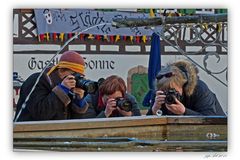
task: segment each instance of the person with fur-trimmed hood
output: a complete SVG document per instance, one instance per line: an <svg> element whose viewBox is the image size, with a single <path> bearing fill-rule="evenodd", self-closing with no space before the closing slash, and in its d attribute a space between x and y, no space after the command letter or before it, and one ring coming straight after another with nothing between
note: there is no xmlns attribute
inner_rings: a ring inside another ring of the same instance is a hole
<svg viewBox="0 0 240 160"><path fill-rule="evenodd" d="M155 94L152 99L151 106L146 115L156 115L160 114L165 115L225 115L220 104L219 103L216 96L208 87L203 81L199 79L198 75L198 71L195 65L185 60L182 60L169 64L165 67L163 67L156 77L156 86L157 90Z"/></svg>

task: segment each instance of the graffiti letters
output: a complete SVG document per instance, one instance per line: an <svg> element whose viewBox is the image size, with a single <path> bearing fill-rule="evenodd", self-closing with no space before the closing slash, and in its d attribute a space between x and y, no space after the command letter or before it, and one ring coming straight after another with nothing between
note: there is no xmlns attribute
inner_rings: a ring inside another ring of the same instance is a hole
<svg viewBox="0 0 240 160"><path fill-rule="evenodd" d="M80 23L78 21L77 17L77 13L74 14L76 15L71 15L70 17L71 25L74 26L75 26L73 30L71 31L74 32L79 29L80 29Z"/></svg>
<svg viewBox="0 0 240 160"><path fill-rule="evenodd" d="M47 25L48 24L52 24L53 20L52 22L52 15L50 10L48 9L44 9L43 14L46 20Z"/></svg>
<svg viewBox="0 0 240 160"><path fill-rule="evenodd" d="M148 14L125 12L107 12L88 9L35 9L35 12L37 20L36 21L39 34L44 33L63 33L61 32L68 33L79 32L84 30L90 27L94 27L85 31L84 34L107 35L116 35L133 36L152 35L152 30L144 27L119 28L112 27L111 23L112 23L113 19L141 18L145 18L150 16ZM51 27L45 27L45 25L50 25L51 23ZM40 17L45 17L43 22L43 18ZM158 27L154 27L157 29Z"/></svg>
<svg viewBox="0 0 240 160"><path fill-rule="evenodd" d="M60 9L59 12L54 12L53 14L53 18L55 21L66 22L66 17L62 9Z"/></svg>
<svg viewBox="0 0 240 160"><path fill-rule="evenodd" d="M79 12L79 14L78 14L80 19L82 23L85 27L90 27L98 24L105 23L107 22L102 15L101 17L99 12L97 12L94 14L90 14L90 11L86 11L88 12L83 13L85 12ZM112 31L111 30L110 26L104 25L101 27L97 26L97 29L103 33L103 34L107 34Z"/></svg>

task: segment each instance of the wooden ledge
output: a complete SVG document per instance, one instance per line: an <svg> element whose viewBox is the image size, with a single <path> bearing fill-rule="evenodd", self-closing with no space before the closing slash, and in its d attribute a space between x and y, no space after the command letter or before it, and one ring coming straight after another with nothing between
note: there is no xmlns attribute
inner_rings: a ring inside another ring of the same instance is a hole
<svg viewBox="0 0 240 160"><path fill-rule="evenodd" d="M154 116L137 116L135 117L127 117L105 118L84 119L70 120L65 120L43 121L20 122L17 122L13 123L13 132L17 132L38 131L44 131L71 130L75 130L105 128L131 127L138 126L151 126L173 124L171 125L178 124L214 124L227 124L227 117L219 116L160 116L162 117Z"/></svg>

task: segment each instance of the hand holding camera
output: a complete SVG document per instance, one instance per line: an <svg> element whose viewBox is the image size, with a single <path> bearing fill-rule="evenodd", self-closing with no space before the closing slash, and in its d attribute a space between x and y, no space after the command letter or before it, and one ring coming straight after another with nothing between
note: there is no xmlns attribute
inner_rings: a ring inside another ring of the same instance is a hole
<svg viewBox="0 0 240 160"><path fill-rule="evenodd" d="M157 114L155 113L160 109L161 109L163 103L164 105L166 96L164 92L160 90L158 91L156 91L155 101L153 106L152 109L153 114Z"/></svg>
<svg viewBox="0 0 240 160"><path fill-rule="evenodd" d="M171 105L172 104L176 104L176 99L179 100L181 99L181 95L178 93L180 92L178 92L173 88L174 89L170 89L164 92L165 96L166 94L165 103Z"/></svg>
<svg viewBox="0 0 240 160"><path fill-rule="evenodd" d="M105 112L106 117L109 117L112 113L113 110L117 109L120 113L121 114L124 116L131 116L132 114L131 109L132 111L132 105L131 101L128 100L123 98L119 98L113 99L115 98L111 98L107 100Z"/></svg>
<svg viewBox="0 0 240 160"><path fill-rule="evenodd" d="M185 107L176 97L175 99L175 103L169 104L166 103L166 108L173 113L177 115L183 115L185 112Z"/></svg>
<svg viewBox="0 0 240 160"><path fill-rule="evenodd" d="M132 111L131 113L132 108L132 104L131 101L127 100L129 99L119 98L114 99L116 100L116 103L117 109L120 113L121 115L126 116L132 116Z"/></svg>
<svg viewBox="0 0 240 160"><path fill-rule="evenodd" d="M73 88L75 88L76 84L76 81L74 76L73 75L69 75L67 76L62 80L61 85L65 86L66 87L70 90Z"/></svg>
<svg viewBox="0 0 240 160"><path fill-rule="evenodd" d="M183 114L185 112L185 108L183 104L179 101L181 99L181 95L174 89L168 89L170 90L162 91L160 90L156 92L156 95L154 105L153 104L152 110L153 114L156 114L157 111L162 108L162 105L165 104L166 108L170 111L175 114Z"/></svg>
<svg viewBox="0 0 240 160"><path fill-rule="evenodd" d="M132 112L130 111L126 111L122 109L121 110L118 106L117 109L121 115L126 116L132 116Z"/></svg>
<svg viewBox="0 0 240 160"><path fill-rule="evenodd" d="M73 87L72 92L78 94L80 99L82 99L84 97L84 93L85 91L83 89L79 88L74 88Z"/></svg>
<svg viewBox="0 0 240 160"><path fill-rule="evenodd" d="M184 105L180 102L181 98L181 95L174 89L168 89L170 90L162 91L160 90L156 92L156 95L154 104L152 108L152 112L155 114L160 108L161 110L162 104L165 104L166 108L173 113L176 114L180 115L185 113L185 109Z"/></svg>
<svg viewBox="0 0 240 160"><path fill-rule="evenodd" d="M109 117L116 108L116 103L115 99L111 98L109 99L108 99L106 103L106 107L104 112L106 117Z"/></svg>
<svg viewBox="0 0 240 160"><path fill-rule="evenodd" d="M180 93L178 92L173 88L174 89L170 89L165 92L166 95L165 102L166 105L165 105L168 110L177 115L181 115L185 113L185 106L179 101L182 99Z"/></svg>

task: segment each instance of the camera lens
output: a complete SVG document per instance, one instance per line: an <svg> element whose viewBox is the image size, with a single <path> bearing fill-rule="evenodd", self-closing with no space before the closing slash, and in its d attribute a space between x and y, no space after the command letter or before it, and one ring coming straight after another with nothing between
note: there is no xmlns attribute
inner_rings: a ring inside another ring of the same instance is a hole
<svg viewBox="0 0 240 160"><path fill-rule="evenodd" d="M87 93L91 93L89 94L95 93L98 88L98 84L99 83L95 82L89 80L86 80L85 85L84 83L84 87Z"/></svg>
<svg viewBox="0 0 240 160"><path fill-rule="evenodd" d="M85 91L90 94L91 94L95 93L98 89L98 82L93 81L85 79L85 78L80 75L81 74L75 73L77 74L74 74L76 82L76 87L79 88L83 89Z"/></svg>
<svg viewBox="0 0 240 160"><path fill-rule="evenodd" d="M172 95L167 95L165 99L165 103L170 104L174 104L175 102L175 97Z"/></svg>
<svg viewBox="0 0 240 160"><path fill-rule="evenodd" d="M116 105L121 109L127 112L131 111L132 107L132 105L130 101L125 99L117 99L116 101Z"/></svg>
<svg viewBox="0 0 240 160"><path fill-rule="evenodd" d="M165 99L165 103L168 104L175 104L176 103L175 99L181 100L181 97L179 93L173 88L174 89L170 89L166 91L165 92L166 98Z"/></svg>

